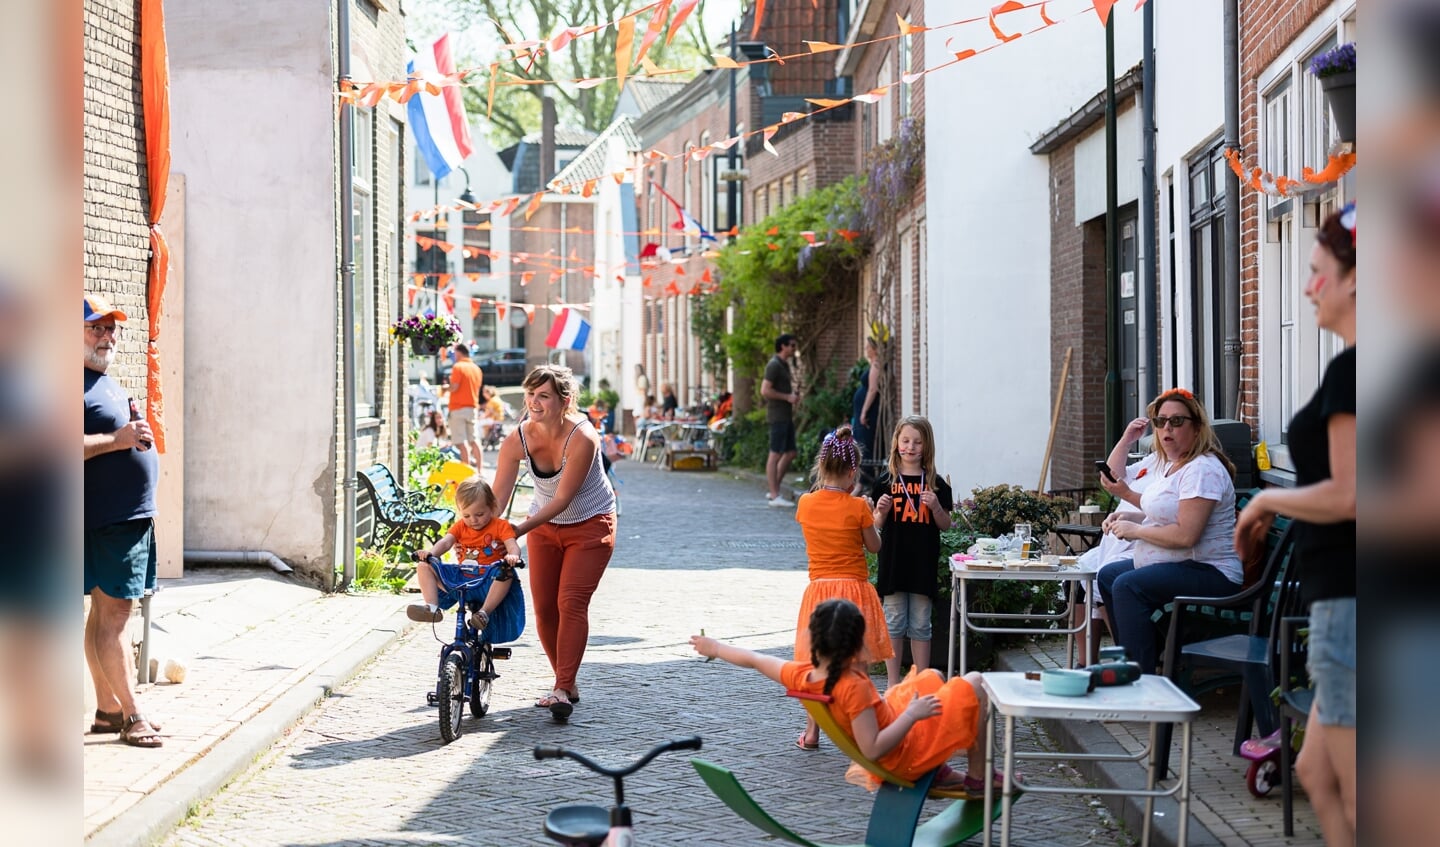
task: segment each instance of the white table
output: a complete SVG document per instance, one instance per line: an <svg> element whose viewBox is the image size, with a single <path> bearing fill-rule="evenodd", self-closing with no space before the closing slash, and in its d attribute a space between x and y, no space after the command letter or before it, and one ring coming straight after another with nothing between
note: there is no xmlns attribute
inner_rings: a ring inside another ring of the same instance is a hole
<svg viewBox="0 0 1440 847"><path fill-rule="evenodd" d="M1083 697L1064 697L1044 694L1040 680L1028 680L1022 672L992 672L982 674L982 685L989 699L985 774L994 771L995 715L1004 716L1001 847L1009 847L1015 759L1057 759L1103 761L1138 761L1149 756L1145 789L1038 786L1023 785L1022 790L1029 794L1080 793L1102 795L1128 795L1146 798L1141 847L1149 845L1155 797L1175 795L1179 804L1178 845L1185 847L1188 837L1189 799L1189 774L1192 722L1201 708L1165 676L1145 675L1130 685L1097 688ZM1096 721L1130 721L1150 723L1149 747L1136 754L1062 753L1015 752L1014 727L1016 717ZM1155 786L1158 726L1173 723L1183 723L1181 758L1177 783L1166 790ZM984 847L991 845L991 812L995 797L993 779L986 779Z"/></svg>
<svg viewBox="0 0 1440 847"><path fill-rule="evenodd" d="M982 569L969 567L969 563L952 563L951 609L947 679L957 674L955 642L959 642L959 674L967 671L965 630L998 634L1052 635L1063 633L1067 636L1067 657L1071 656L1075 634L1084 632L1084 644L1078 661L1083 665L1091 654L1092 640L1095 636L1091 623L1096 596L1094 581L1098 570L1078 565L1070 565L1051 570L1011 569ZM971 581L1007 581L1065 582L1066 610L1057 614L1041 615L1012 613L972 612L967 607L967 583ZM1086 611L1082 625L1071 625L1072 613L1077 603L1076 590L1082 583L1086 589ZM1029 626L980 625L980 621L1005 621L1026 620L1033 623ZM1058 628L1034 624L1060 623Z"/></svg>

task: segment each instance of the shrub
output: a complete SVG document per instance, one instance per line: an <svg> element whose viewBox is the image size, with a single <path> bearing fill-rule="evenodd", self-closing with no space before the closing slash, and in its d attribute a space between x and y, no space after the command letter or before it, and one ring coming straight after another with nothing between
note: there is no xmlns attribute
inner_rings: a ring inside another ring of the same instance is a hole
<svg viewBox="0 0 1440 847"><path fill-rule="evenodd" d="M717 440L721 462L751 469L763 469L767 458L769 438L764 409L759 409L742 416L733 416L731 422L719 436Z"/></svg>

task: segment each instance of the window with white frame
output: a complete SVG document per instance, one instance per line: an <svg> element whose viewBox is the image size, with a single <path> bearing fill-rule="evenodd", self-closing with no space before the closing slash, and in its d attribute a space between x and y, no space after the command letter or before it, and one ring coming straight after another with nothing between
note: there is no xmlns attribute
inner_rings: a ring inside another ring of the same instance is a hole
<svg viewBox="0 0 1440 847"><path fill-rule="evenodd" d="M893 136L894 106L894 99L899 93L894 86L892 59L888 51L878 69L875 87L890 86L886 94L875 103L876 135L877 144L883 144Z"/></svg>
<svg viewBox="0 0 1440 847"><path fill-rule="evenodd" d="M371 417L375 410L377 337L375 325L376 315L376 276L374 174L374 115L370 109L356 108L353 113L352 164L353 186L353 300L356 376L357 417Z"/></svg>
<svg viewBox="0 0 1440 847"><path fill-rule="evenodd" d="M717 176L720 159L712 153L702 160L698 169L701 175L700 204L699 222L712 234L718 230L716 219L716 196L718 184ZM705 149L711 142L711 133L707 130L700 135L700 146Z"/></svg>
<svg viewBox="0 0 1440 847"><path fill-rule="evenodd" d="M893 93L896 98L898 115L901 120L909 118L911 114L911 91L909 85L903 84L902 77L906 74L913 72L912 46L911 40L915 35L902 35L897 41L897 65L894 83L896 87Z"/></svg>
<svg viewBox="0 0 1440 847"><path fill-rule="evenodd" d="M1333 186L1288 197L1265 196L1259 259L1259 437L1271 445L1270 456L1275 467L1293 471L1287 443L1290 419L1316 390L1328 361L1343 348L1343 341L1319 327L1304 292L1309 276L1309 256L1319 224L1343 202L1343 189ZM1296 177L1304 168L1323 169L1336 143L1336 133L1319 82L1308 70L1311 57L1354 37L1353 11L1349 20L1336 19L1317 33L1312 29L1272 66L1273 72L1261 78L1262 94L1259 102L1261 167L1272 174Z"/></svg>

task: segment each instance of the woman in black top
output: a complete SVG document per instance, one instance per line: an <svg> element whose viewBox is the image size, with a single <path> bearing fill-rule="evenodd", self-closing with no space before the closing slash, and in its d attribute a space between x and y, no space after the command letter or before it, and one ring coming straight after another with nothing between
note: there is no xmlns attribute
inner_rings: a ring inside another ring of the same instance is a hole
<svg viewBox="0 0 1440 847"><path fill-rule="evenodd" d="M1315 307L1318 325L1342 337L1347 348L1332 360L1315 395L1291 420L1288 436L1296 477L1296 488L1267 488L1254 497L1236 522L1236 545L1243 557L1260 548L1276 513L1295 519L1295 555L1302 577L1302 593L1310 609L1309 666L1315 694L1304 746L1295 768L1317 814L1327 845L1355 844L1356 801L1356 601L1356 270L1355 206L1353 202L1324 221L1311 254L1311 274L1305 293Z"/></svg>

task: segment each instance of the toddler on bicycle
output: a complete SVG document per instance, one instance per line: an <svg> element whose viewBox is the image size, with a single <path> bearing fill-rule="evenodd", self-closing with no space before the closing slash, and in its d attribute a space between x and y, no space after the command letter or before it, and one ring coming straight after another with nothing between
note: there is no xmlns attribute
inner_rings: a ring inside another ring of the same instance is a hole
<svg viewBox="0 0 1440 847"><path fill-rule="evenodd" d="M498 504L492 489L477 473L457 486L455 497L460 516L444 536L428 549L415 551L413 556L419 562L416 575L425 602L411 604L407 609L407 617L417 622L440 622L444 612L459 600L452 587L481 576L485 567L503 558L507 565L513 566L521 560L513 525L498 516ZM514 573L510 571L497 575L491 585L481 608L472 613L468 624L477 631L486 629L491 615L509 596ZM441 563L437 570L426 560L433 555L437 560L453 547L456 551L457 564ZM523 596L517 593L516 598L520 602L523 616Z"/></svg>

